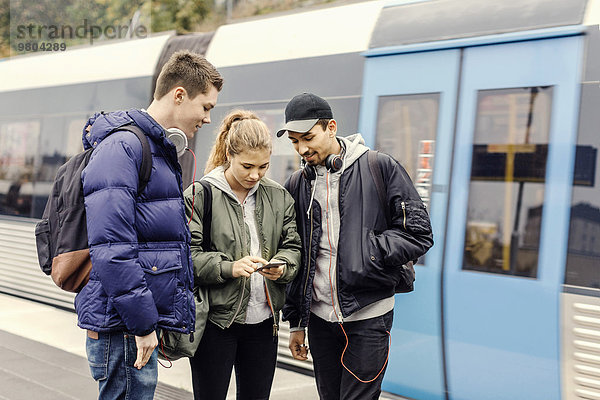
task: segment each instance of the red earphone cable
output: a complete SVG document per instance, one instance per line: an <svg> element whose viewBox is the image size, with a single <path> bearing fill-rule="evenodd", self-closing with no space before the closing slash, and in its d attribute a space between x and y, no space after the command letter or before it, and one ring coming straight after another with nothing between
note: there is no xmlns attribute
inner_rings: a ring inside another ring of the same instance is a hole
<svg viewBox="0 0 600 400"><path fill-rule="evenodd" d="M385 361L382 367L375 377L369 380L362 380L355 374L344 364L343 359L344 355L349 343L348 337L341 323L340 322L340 326L343 332L346 339L346 345L342 353L341 359L341 363L344 368L355 378L362 383L369 383L375 381L380 375L384 370L388 362L391 345L391 335L389 331L385 331L388 335L389 341L388 346L388 350Z"/></svg>
<svg viewBox="0 0 600 400"><path fill-rule="evenodd" d="M168 358L164 352L163 339L163 337L161 337L160 340L159 345L160 343L160 351L165 358L166 360L169 364L168 366L162 363L160 359L158 359L158 363L163 367L169 369L167 368L171 368L173 364L171 360Z"/></svg>
<svg viewBox="0 0 600 400"><path fill-rule="evenodd" d="M331 275L332 259L332 255L333 249L331 244L329 226L329 172L326 172L326 213L327 237L330 251L329 264L329 279L332 305L337 319L338 316L334 300L334 293ZM388 350L385 361L382 367L375 377L369 380L362 380L345 365L343 359L346 350L349 344L349 340L344 328L342 322L338 322L339 325L346 339L346 343L340 359L342 366L355 378L362 383L369 383L375 381L381 374L384 370L388 362L391 345L391 332L386 331L389 339Z"/></svg>

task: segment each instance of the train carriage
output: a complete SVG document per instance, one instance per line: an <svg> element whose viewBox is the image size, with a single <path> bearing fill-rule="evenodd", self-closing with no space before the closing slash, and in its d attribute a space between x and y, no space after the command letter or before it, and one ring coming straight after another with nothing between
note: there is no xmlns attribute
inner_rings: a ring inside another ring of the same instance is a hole
<svg viewBox="0 0 600 400"><path fill-rule="evenodd" d="M384 388L413 398L490 399L556 399L595 398L600 396L598 353L600 273L594 221L599 212L596 177L598 139L598 71L598 26L594 2L529 0L517 2L445 1L422 2L382 9L366 56L360 128L376 147L388 149L408 168L423 198L429 201L436 245L417 269L416 295L402 297L396 308L391 361Z"/></svg>

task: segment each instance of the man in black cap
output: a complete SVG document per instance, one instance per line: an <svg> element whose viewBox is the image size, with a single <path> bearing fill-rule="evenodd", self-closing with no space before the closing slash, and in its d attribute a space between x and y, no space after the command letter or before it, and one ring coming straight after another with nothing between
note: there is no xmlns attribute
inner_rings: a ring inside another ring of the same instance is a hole
<svg viewBox="0 0 600 400"><path fill-rule="evenodd" d="M292 175L285 185L294 198L299 232L303 240L303 260L296 278L289 286L282 319L289 321L291 333L289 347L294 359L307 360L308 350L305 343L305 328L309 326L308 339L313 359L318 391L321 399L378 399L389 352L390 332L392 325L395 292L412 290L414 275L411 262L422 256L433 244L430 221L425 208L404 168L390 156L370 151L359 134L337 138L337 125L328 102L311 92L294 96L285 109L285 126L276 133L278 137L286 133L303 160L303 168Z"/></svg>

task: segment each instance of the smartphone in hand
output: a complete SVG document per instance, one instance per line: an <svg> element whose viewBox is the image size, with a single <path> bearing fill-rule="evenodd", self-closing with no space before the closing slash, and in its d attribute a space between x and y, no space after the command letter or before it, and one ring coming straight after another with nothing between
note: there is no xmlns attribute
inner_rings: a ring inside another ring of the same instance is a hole
<svg viewBox="0 0 600 400"><path fill-rule="evenodd" d="M280 261L275 261L264 265L259 266L256 271L263 271L261 270L272 268L276 268L282 266L286 264L286 262Z"/></svg>

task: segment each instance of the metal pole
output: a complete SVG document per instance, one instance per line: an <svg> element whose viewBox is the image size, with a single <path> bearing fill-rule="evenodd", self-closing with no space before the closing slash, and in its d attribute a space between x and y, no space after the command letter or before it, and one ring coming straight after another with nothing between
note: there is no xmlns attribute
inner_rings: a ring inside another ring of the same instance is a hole
<svg viewBox="0 0 600 400"><path fill-rule="evenodd" d="M226 5L226 19L228 22L231 21L232 16L233 0L227 0Z"/></svg>

